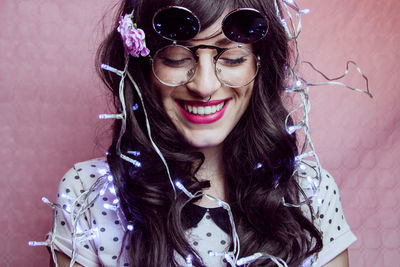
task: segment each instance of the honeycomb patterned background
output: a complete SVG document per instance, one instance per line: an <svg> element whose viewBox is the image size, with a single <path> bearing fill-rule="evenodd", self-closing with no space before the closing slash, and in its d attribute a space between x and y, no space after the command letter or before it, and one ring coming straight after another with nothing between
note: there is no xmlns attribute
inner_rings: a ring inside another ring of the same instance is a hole
<svg viewBox="0 0 400 267"><path fill-rule="evenodd" d="M27 247L28 240L42 240L51 227L51 209L40 202L43 195L54 201L58 183L62 175L76 162L103 155L109 141L109 122L97 120L98 114L110 112L107 93L94 71L94 55L99 42L109 28L107 18L103 26L102 18L118 0L72 0L66 1L44 0L1 0L0 5L0 163L0 266L48 266L49 257L45 247ZM309 60L331 77L342 74L347 59L355 60L368 76L374 99L336 86L327 86L311 89L312 110L311 115L311 125L312 137L323 166L334 175L341 191L342 201L346 217L358 240L350 249L351 266L400 266L400 183L397 177L400 172L400 104L399 73L400 63L400 2L396 0L375 1L369 0L298 0L299 6L311 9L311 13L303 17L303 30L300 40L303 59ZM358 86L364 85L353 67L346 82ZM318 81L319 77L304 69L304 73L309 73L310 81Z"/></svg>

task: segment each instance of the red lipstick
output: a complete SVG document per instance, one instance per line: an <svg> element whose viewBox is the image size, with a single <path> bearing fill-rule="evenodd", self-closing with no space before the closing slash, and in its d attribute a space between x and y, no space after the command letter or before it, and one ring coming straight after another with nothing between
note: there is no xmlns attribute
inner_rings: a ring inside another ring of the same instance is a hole
<svg viewBox="0 0 400 267"><path fill-rule="evenodd" d="M183 115L189 122L197 124L208 124L213 123L217 121L222 118L227 107L229 103L230 99L224 99L222 100L214 100L206 102L200 101L194 101L176 100L177 105ZM184 106L187 105L195 107L200 107L215 106L221 104L221 103L225 103L221 110L217 111L214 113L207 115L205 115L193 114L186 110L185 110Z"/></svg>

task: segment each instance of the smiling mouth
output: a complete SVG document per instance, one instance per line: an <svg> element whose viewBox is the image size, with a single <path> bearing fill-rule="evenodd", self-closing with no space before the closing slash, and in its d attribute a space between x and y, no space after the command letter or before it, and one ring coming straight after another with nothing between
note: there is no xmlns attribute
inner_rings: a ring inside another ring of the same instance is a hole
<svg viewBox="0 0 400 267"><path fill-rule="evenodd" d="M183 104L182 106L185 110L191 114L196 115L205 116L214 114L219 111L224 107L225 103L226 102L222 102L222 103L216 105L202 106L193 105Z"/></svg>
<svg viewBox="0 0 400 267"><path fill-rule="evenodd" d="M206 102L199 101L181 100L176 100L177 105L179 108L183 116L190 122L196 124L208 124L216 122L222 118L230 102L231 98L225 98L227 99L213 100Z"/></svg>

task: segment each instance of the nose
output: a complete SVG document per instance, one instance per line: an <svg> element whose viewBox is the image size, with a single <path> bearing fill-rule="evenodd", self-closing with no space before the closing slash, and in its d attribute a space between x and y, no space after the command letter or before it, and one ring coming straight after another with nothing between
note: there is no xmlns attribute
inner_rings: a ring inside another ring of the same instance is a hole
<svg viewBox="0 0 400 267"><path fill-rule="evenodd" d="M211 97L221 86L221 84L216 75L215 70L215 66L214 59L213 50L209 49L200 52L198 56L198 62L196 68L195 73L191 80L186 84L187 89L196 97L202 98L202 99Z"/></svg>

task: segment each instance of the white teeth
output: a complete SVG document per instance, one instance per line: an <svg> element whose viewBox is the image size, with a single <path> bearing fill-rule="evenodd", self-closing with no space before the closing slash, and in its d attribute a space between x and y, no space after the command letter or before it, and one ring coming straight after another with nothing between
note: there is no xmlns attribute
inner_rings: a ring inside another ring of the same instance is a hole
<svg viewBox="0 0 400 267"><path fill-rule="evenodd" d="M199 115L209 115L221 110L225 104L225 102L222 103L217 105L211 106L196 106L184 105L184 109L190 113L192 114Z"/></svg>
<svg viewBox="0 0 400 267"><path fill-rule="evenodd" d="M204 107L200 106L199 108L198 106L198 111L197 111L199 115L204 115Z"/></svg>

